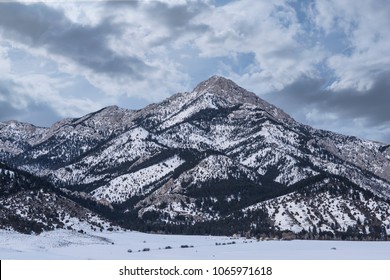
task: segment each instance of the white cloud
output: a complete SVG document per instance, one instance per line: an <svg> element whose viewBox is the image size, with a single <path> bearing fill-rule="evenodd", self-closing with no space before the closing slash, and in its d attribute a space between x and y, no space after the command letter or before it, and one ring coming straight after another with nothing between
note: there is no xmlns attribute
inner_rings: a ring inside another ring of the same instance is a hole
<svg viewBox="0 0 390 280"><path fill-rule="evenodd" d="M55 53L44 45L33 48L25 44L24 50L58 63L59 70L71 75L82 75L94 86L113 96L124 95L140 97L153 101L158 100L188 84L188 65L182 65L179 53L187 53L187 49L191 46L194 55L207 59L227 57L234 60L239 54L254 53L254 60L246 69L245 73L237 72L236 68L221 62L219 70L243 85L259 92L268 92L282 89L303 76L318 77L318 66L326 59L327 65L334 73L336 80L329 88L336 90L352 87L361 90L366 90L372 86L376 74L389 69L390 59L390 34L383 26L390 26L390 6L377 1L316 1L302 12L308 12L318 29L326 35L331 34L335 29L343 31L350 48L347 53L331 53L320 44L311 43L307 45L299 39L310 38L312 30L305 29L290 1L286 0L270 1L245 0L235 1L220 7L213 6L211 1L139 1L125 7L107 7L106 2L98 1L83 2L79 1L66 2L46 1L48 6L62 11L75 26L86 27L95 27L105 21L113 23L116 29L113 34L106 33L107 50L119 57L129 57L144 63L145 69L130 68L136 73L122 76L98 72L64 53ZM152 83L160 85L157 89L153 88ZM133 78L137 74L142 78Z"/></svg>
<svg viewBox="0 0 390 280"><path fill-rule="evenodd" d="M64 95L62 90L73 83L66 78L50 76L53 73L42 73L41 65L35 65L35 61L30 61L23 58L25 60L22 62L30 66L23 71L14 72L15 63L21 63L17 58L13 58L9 53L11 50L15 50L15 45L9 48L3 44L0 48L0 60L1 82L4 92L0 92L0 101L8 103L12 107L18 110L24 110L28 111L29 107L33 105L44 105L58 113L61 117L78 116L99 109L104 105L97 100L92 100L87 98ZM44 64L45 59L40 62Z"/></svg>
<svg viewBox="0 0 390 280"><path fill-rule="evenodd" d="M38 74L28 74L26 75L8 75L8 80L12 81L13 86L9 89L12 93L8 97L8 101L11 106L20 110L27 109L32 105L45 105L53 110L63 117L76 116L80 116L86 113L100 109L103 106L98 101L94 101L90 99L77 97L65 96L60 92L66 83L60 79L50 77L46 75Z"/></svg>
<svg viewBox="0 0 390 280"><path fill-rule="evenodd" d="M351 88L361 91L366 91L372 87L378 75L386 71L390 70L390 34L387 27L390 26L390 6L388 1L378 1L331 0L327 1L317 1L312 8L312 17L317 26L327 34L331 33L338 30L343 30L348 46L344 53L338 53L329 57L327 65L334 71L337 80L331 84L330 89L337 90Z"/></svg>
<svg viewBox="0 0 390 280"><path fill-rule="evenodd" d="M324 53L320 47L304 48L299 41L299 37L303 31L302 27L298 20L294 9L285 1L259 1L249 0L245 1L238 1L212 10L201 15L197 18L198 22L206 23L212 30L194 41L200 50L200 54L207 57L220 56L233 56L239 53L255 53L255 61L250 72L242 75L233 72L229 75L246 85L256 84L263 91L279 90L302 76L317 76L316 66L324 57Z"/></svg>
<svg viewBox="0 0 390 280"><path fill-rule="evenodd" d="M233 2L221 7L214 7L209 2L189 1L184 3L141 1L132 6L111 9L102 2L87 3L73 2L66 3L49 1L49 6L62 11L74 26L69 27L68 23L58 24L58 28L81 28L85 32L100 32L99 25L108 20L115 32L103 34L107 48L103 47L96 51L91 48L91 58L83 64L83 57L76 59L74 52L64 50L58 51L58 44L65 41L61 38L62 30L53 39L58 41L51 46L46 44L31 46L24 43L24 50L58 63L58 70L69 75L81 75L94 86L113 96L124 95L144 98L150 101L156 101L189 85L188 65L183 65L179 58L179 53L187 53L188 47L192 47L193 55L206 58L227 57L234 60L239 54L254 53L254 60L243 75L238 73L233 67L228 75L244 86L256 86L256 91L265 92L279 90L292 83L301 76L317 76L316 66L325 55L319 46L303 49L297 38L304 32L293 8L287 4L287 0L269 1L246 0ZM109 52L116 57L130 58L137 62L128 68L134 73L113 75L92 68L90 59L94 59L93 64L97 64L98 54L103 54ZM91 34L86 34L89 40L95 40ZM224 63L221 63L220 72L224 72ZM138 69L137 63L144 68Z"/></svg>
<svg viewBox="0 0 390 280"><path fill-rule="evenodd" d="M169 58L165 45L153 46L155 42L171 35L164 33L163 25L151 20L145 9L155 2L148 3L142 2L142 12L136 11L131 8L110 11L105 2L85 3L74 2L68 3L49 3L50 9L42 6L34 6L34 13L26 18L21 20L21 24L14 28L16 32L4 31L3 38L7 38L12 43L13 47L30 54L56 63L58 71L71 77L81 76L108 95L138 97L153 101L161 100L187 83L188 79L187 75L178 70L179 65ZM33 28L30 23L34 14L38 17L33 24L39 27L42 35L30 35L29 33ZM28 10L23 5L11 6L6 7L22 15ZM60 21L54 24L49 23L45 15L60 17ZM12 26L8 17L3 21L5 26ZM56 31L52 32L53 27Z"/></svg>
<svg viewBox="0 0 390 280"><path fill-rule="evenodd" d="M10 60L8 56L8 50L9 48L4 44L0 44L0 73L5 73L9 72L11 68L11 64Z"/></svg>
<svg viewBox="0 0 390 280"><path fill-rule="evenodd" d="M102 1L96 1L90 0L92 1L42 1L48 6L62 11L68 19L77 24L90 25L97 25L100 21L101 17L104 12L101 7Z"/></svg>
<svg viewBox="0 0 390 280"><path fill-rule="evenodd" d="M260 94L273 93L281 91L301 101L290 106L291 111L299 111L309 124L323 124L330 123L347 131L349 126L363 132L363 124L352 120L357 119L360 112L359 99L369 103L369 98L357 98L355 102L343 102L343 106L350 109L348 126L334 119L344 110L336 104L337 98L347 95L353 101L354 96L374 94L384 87L378 87L378 81L385 78L383 73L390 70L390 34L386 28L390 23L390 6L387 1L326 0L300 1L283 0L269 1L249 0L233 1L221 6L214 6L215 1L134 1L130 2L102 1L45 1L47 6L33 4L40 1L29 1L30 10L26 9L20 14L13 13L11 17L1 9L0 26L0 70L3 80L7 79L14 92L15 97L0 95L3 103L6 97L17 108L26 108L33 103L44 103L62 116L82 115L130 96L155 103L178 91L190 90L192 85L211 74L219 74L227 76L246 88ZM336 94L315 99L312 95L297 98L310 80L318 81L317 93L321 95L326 83L331 85L326 90ZM326 114L322 113L327 99L333 98L333 112ZM89 88L89 94L84 95L83 86L75 86L81 79ZM318 100L310 108L299 105L312 99ZM371 111L366 114L378 115L381 121L387 118L386 114L375 114ZM35 37L36 30L47 30L51 31ZM70 93L71 88L76 88L79 95ZM302 88L293 87L297 82L302 84ZM18 54L35 59L18 58ZM353 110L347 106L355 106L358 110ZM41 68L38 64L51 66ZM98 94L92 96L95 88ZM290 88L293 92L283 91Z"/></svg>

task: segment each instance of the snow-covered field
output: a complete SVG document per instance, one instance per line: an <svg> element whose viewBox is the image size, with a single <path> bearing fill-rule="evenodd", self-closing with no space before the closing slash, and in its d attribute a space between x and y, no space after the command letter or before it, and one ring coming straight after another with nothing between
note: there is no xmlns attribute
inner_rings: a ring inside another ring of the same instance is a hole
<svg viewBox="0 0 390 280"><path fill-rule="evenodd" d="M272 260L295 259L299 260L346 259L356 260L381 259L390 260L390 242L327 241L304 241L300 240L288 241L264 241L248 240L243 238L235 239L228 237L200 236L187 236L148 234L136 232L108 232L89 234L82 234L65 230L58 230L37 235L27 235L1 230L0 235L0 259L59 259L63 260L74 259L89 259L106 260L135 259L139 260L156 259L196 259L200 260L209 259L268 259Z"/></svg>

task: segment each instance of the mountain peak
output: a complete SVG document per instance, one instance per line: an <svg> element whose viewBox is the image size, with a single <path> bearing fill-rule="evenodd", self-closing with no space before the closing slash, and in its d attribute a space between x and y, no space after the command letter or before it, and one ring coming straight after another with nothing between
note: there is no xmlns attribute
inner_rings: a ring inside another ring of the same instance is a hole
<svg viewBox="0 0 390 280"><path fill-rule="evenodd" d="M220 97L223 101L231 105L244 104L251 104L257 106L262 109L266 111L277 120L286 122L290 123L294 123L294 120L287 114L280 109L269 103L259 97L254 93L247 90L239 86L231 80L221 76L214 75L208 79L198 84L193 91L198 96L209 94Z"/></svg>
<svg viewBox="0 0 390 280"><path fill-rule="evenodd" d="M207 91L212 93L220 91L228 91L241 89L241 90L245 91L244 89L240 87L231 80L221 76L215 75L200 83L195 87L194 91L199 92L203 92Z"/></svg>
<svg viewBox="0 0 390 280"><path fill-rule="evenodd" d="M257 104L260 99L257 95L239 86L231 80L220 76L214 75L208 79L198 84L193 91L198 96L206 94L211 94L220 97L225 101L231 104L243 104L247 103L252 104Z"/></svg>

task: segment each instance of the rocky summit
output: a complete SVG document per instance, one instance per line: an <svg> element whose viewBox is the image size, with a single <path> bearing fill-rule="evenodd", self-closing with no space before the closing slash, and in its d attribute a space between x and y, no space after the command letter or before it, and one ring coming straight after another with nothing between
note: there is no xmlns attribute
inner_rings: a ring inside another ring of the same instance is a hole
<svg viewBox="0 0 390 280"><path fill-rule="evenodd" d="M390 145L316 129L298 122L281 110L226 78L214 76L199 84L192 92L178 93L158 104L152 104L140 110L129 110L112 106L76 119L65 119L46 129L14 121L0 123L0 160L15 170L27 172L44 180L90 211L95 212L124 227L153 232L200 234L238 234L273 236L293 236L301 238L354 238L383 239L390 235Z"/></svg>

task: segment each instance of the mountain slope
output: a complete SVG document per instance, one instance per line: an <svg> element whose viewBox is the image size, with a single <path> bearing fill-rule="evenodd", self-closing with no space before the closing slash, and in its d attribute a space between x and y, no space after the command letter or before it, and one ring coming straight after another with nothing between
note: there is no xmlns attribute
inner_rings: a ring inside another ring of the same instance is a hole
<svg viewBox="0 0 390 280"><path fill-rule="evenodd" d="M347 200L362 197L358 195L324 195L323 188L349 189L357 193L371 193L372 203L361 211L360 223L379 224L387 229L389 218L386 214L382 220L373 219L373 211L378 207L385 209L390 197L390 149L388 145L315 129L297 122L284 112L225 78L214 76L199 84L192 92L175 94L163 102L150 105L138 111L127 110L112 106L78 119L67 119L45 129L27 130L16 133L9 125L3 123L2 131L12 131L7 136L8 142L0 141L0 150L12 151L12 137L23 139L15 148L15 152L1 156L8 163L43 177L60 187L84 194L87 198L112 205L116 219L131 227L142 225L142 229L153 230L175 226L182 230L220 223L223 232L227 227L226 223L234 217L247 221L230 227L238 231L253 231L254 221L266 217L255 227L264 229L271 228L275 231L291 230L296 233L310 230L308 224L316 224L320 221L328 225L317 229L334 233L350 231L347 224L337 221L340 227L332 228L330 219L307 215L304 220L291 218L294 222L284 223L276 216L274 204L281 199L299 202L302 207L313 212L324 196L328 204L332 201L347 205ZM306 199L297 190L297 186L318 190L310 194L313 204L305 204ZM374 234L374 231L363 231L360 226L356 231L362 234ZM343 215L354 210L352 206L343 208Z"/></svg>
<svg viewBox="0 0 390 280"><path fill-rule="evenodd" d="M0 159L8 159L29 149L40 141L40 140L45 134L48 129L44 128L37 127L33 125L19 122L15 121L7 121L9 122L0 123Z"/></svg>
<svg viewBox="0 0 390 280"><path fill-rule="evenodd" d="M25 172L18 171L0 163L0 229L12 229L24 233L39 233L45 230L51 230L61 228L83 232L84 229L101 230L110 228L110 223L91 211L83 207L73 200L67 195L46 182Z"/></svg>
<svg viewBox="0 0 390 280"><path fill-rule="evenodd" d="M265 212L270 219L272 225L278 231L288 230L298 233L306 232L320 236L328 235L329 237L351 235L356 237L360 235L369 235L375 238L382 238L386 236L390 233L390 204L388 199L379 199L370 192L361 188L342 177L336 176L320 176L315 180L311 180L305 184L297 184L295 191L288 194L253 205L242 211L245 213L250 213L257 210L261 210ZM253 224L254 229L256 228L256 224Z"/></svg>

